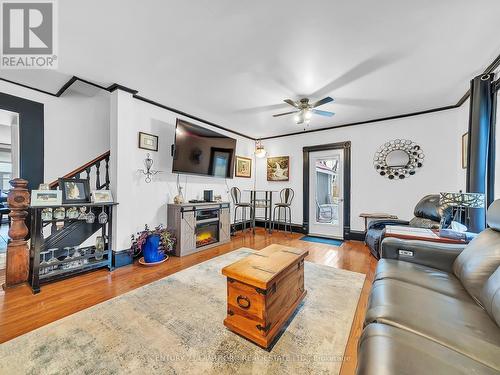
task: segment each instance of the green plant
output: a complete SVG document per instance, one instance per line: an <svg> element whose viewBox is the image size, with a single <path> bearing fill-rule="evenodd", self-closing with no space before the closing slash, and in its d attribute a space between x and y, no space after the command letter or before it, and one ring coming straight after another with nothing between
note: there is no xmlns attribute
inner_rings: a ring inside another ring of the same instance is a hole
<svg viewBox="0 0 500 375"><path fill-rule="evenodd" d="M142 249L148 237L152 235L160 235L160 244L158 250L164 252L165 254L173 252L175 247L176 239L173 233L166 228L161 224L157 226L153 229L150 229L146 223L144 230L136 233L131 236L131 246L130 251L134 257L138 257L142 253Z"/></svg>

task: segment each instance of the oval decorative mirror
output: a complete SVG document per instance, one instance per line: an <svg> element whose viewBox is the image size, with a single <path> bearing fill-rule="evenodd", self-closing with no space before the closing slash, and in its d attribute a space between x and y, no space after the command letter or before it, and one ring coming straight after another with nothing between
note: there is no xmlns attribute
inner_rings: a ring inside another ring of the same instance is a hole
<svg viewBox="0 0 500 375"><path fill-rule="evenodd" d="M395 179L404 179L415 174L417 170L423 166L423 160L425 156L421 147L417 144L409 140L396 139L384 143L374 155L374 167L379 174L392 180Z"/></svg>

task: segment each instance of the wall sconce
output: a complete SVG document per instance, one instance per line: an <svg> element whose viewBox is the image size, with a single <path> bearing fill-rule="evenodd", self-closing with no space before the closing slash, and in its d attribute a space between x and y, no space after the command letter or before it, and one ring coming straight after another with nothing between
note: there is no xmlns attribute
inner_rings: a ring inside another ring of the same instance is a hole
<svg viewBox="0 0 500 375"><path fill-rule="evenodd" d="M144 161L144 163L146 170L142 169L137 170L145 175L145 182L149 184L152 180L152 176L158 174L156 173L161 173L161 171L153 170L152 167L153 163L153 159L150 158L150 154L148 152Z"/></svg>
<svg viewBox="0 0 500 375"><path fill-rule="evenodd" d="M257 158L263 158L265 157L267 152L266 151L260 140L257 140L256 142L255 155Z"/></svg>

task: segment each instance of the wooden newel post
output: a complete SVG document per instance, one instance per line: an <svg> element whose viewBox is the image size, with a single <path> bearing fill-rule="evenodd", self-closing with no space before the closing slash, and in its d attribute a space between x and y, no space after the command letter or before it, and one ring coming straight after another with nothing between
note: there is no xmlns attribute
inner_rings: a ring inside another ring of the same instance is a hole
<svg viewBox="0 0 500 375"><path fill-rule="evenodd" d="M29 251L27 243L25 239L28 234L28 229L25 223L30 203L30 195L27 187L28 181L20 178L16 178L8 182L12 187L8 194L7 200L10 211L9 216L11 220L11 225L8 232L9 240L7 248L6 269L6 278L5 287L11 287L27 281L29 273Z"/></svg>

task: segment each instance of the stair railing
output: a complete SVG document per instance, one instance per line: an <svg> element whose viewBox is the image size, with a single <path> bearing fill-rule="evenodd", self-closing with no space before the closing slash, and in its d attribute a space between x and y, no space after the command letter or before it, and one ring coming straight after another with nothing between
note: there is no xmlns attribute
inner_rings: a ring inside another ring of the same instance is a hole
<svg viewBox="0 0 500 375"><path fill-rule="evenodd" d="M83 178L89 180L89 185L92 189L95 185L95 190L109 189L110 185L109 168L110 151L108 151L62 177L63 178L73 178L78 179ZM49 184L50 189L56 189L58 186L58 179ZM101 172L101 168L104 164L104 180L101 184L102 173ZM95 182L90 181L95 179Z"/></svg>

